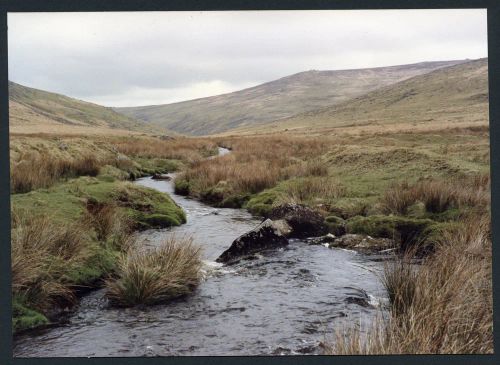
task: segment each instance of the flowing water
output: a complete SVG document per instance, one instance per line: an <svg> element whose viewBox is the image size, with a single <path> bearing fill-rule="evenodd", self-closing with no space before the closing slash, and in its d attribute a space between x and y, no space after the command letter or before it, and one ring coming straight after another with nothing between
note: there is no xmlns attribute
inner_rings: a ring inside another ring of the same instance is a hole
<svg viewBox="0 0 500 365"><path fill-rule="evenodd" d="M187 224L170 229L150 230L139 233L138 238L148 245L157 245L167 234L190 235L204 248L206 278L195 292L188 296L167 304L141 308L116 309L107 307L104 288L87 294L64 324L19 336L15 339L14 357L133 356L206 355L264 355L315 354L320 352L320 342L330 339L336 328L369 323L382 310L378 304L385 294L378 276L383 266L377 258L346 250L307 245L306 241L292 240L287 248L264 253L252 260L243 261L235 265L225 266L213 262L237 237L258 225L261 221L241 209L213 208L197 201L173 194L172 181L156 181L149 178L137 179L138 184L168 193L187 213ZM368 302L370 306L362 306L359 302ZM221 149L221 154L228 153L226 149Z"/></svg>

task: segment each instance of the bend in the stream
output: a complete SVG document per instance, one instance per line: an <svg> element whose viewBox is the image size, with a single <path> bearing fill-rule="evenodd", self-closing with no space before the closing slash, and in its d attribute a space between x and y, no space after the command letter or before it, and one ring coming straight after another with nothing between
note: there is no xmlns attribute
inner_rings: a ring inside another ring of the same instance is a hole
<svg viewBox="0 0 500 365"><path fill-rule="evenodd" d="M355 323L368 324L381 310L375 298L384 298L385 292L377 275L382 269L382 264L365 255L351 251L307 245L306 241L292 240L287 248L261 253L257 259L244 261L227 268L213 262L238 236L255 227L261 221L242 209L214 208L195 200L174 194L173 181L160 181L144 178L135 182L169 194L187 213L187 224L169 229L150 230L139 233L138 238L148 245L156 245L167 235L193 235L194 241L203 246L207 278L193 294L168 304L142 308L115 309L107 307L103 289L93 292L83 298L76 311L64 325L31 333L17 337L13 355L20 357L96 356L232 355L311 354L320 352L319 344L339 328ZM368 299L370 306L358 305L364 302L355 298Z"/></svg>

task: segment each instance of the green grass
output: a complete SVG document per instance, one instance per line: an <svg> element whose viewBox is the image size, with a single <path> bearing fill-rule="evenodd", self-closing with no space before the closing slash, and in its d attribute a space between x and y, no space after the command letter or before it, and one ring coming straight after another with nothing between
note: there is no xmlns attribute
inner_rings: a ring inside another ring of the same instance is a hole
<svg viewBox="0 0 500 365"><path fill-rule="evenodd" d="M58 184L48 189L42 189L23 194L13 194L11 198L13 206L23 209L33 210L34 214L50 214L54 219L66 222L75 221L79 219L85 211L86 202L90 200L102 203L116 203L138 225L143 228L152 227L166 227L178 225L185 223L185 215L181 208L177 206L169 196L155 190L125 182L115 181L111 182L89 177L82 177L70 181ZM160 215L162 219L154 219Z"/></svg>
<svg viewBox="0 0 500 365"><path fill-rule="evenodd" d="M89 249L91 253L87 259L69 267L63 278L64 281L68 282L71 286L80 287L91 287L106 275L112 272L116 269L116 264L120 251L108 244L101 244L93 243Z"/></svg>
<svg viewBox="0 0 500 365"><path fill-rule="evenodd" d="M39 312L29 308L24 305L22 297L17 296L13 298L12 305L13 314L12 318L12 322L13 332L18 332L46 325L50 323L46 316Z"/></svg>
<svg viewBox="0 0 500 365"><path fill-rule="evenodd" d="M419 243L419 240L425 240L423 233L431 227L435 222L429 219L419 219L394 216L389 216L374 215L366 217L358 216L347 220L346 227L348 233L366 234L375 237L381 237L395 239L402 242L402 246L407 246L413 243Z"/></svg>

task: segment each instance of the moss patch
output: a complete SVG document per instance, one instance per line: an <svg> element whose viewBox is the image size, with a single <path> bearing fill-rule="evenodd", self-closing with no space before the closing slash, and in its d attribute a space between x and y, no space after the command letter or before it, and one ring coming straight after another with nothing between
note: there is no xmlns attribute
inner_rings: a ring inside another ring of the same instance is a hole
<svg viewBox="0 0 500 365"><path fill-rule="evenodd" d="M112 191L113 200L117 202L120 206L124 207L131 218L145 228L160 228L173 226L177 226L186 222L186 217L183 211L168 195L153 189L127 183L120 186Z"/></svg>
<svg viewBox="0 0 500 365"><path fill-rule="evenodd" d="M250 198L250 194L242 194L240 195L236 194L226 198L221 202L219 206L221 207L230 208L240 208L244 206L248 201Z"/></svg>
<svg viewBox="0 0 500 365"><path fill-rule="evenodd" d="M49 324L49 320L42 314L32 309L28 308L20 297L14 297L12 303L13 314L12 317L12 328L13 332L17 332L29 329L32 329L40 326Z"/></svg>
<svg viewBox="0 0 500 365"><path fill-rule="evenodd" d="M177 177L174 182L174 185L175 193L181 195L185 195L185 196L189 195L190 191L190 185L188 181L181 177Z"/></svg>
<svg viewBox="0 0 500 365"><path fill-rule="evenodd" d="M91 254L83 261L69 268L63 280L67 281L72 286L87 286L96 282L107 274L113 271L116 267L117 259L119 255L119 251L113 248L108 244L103 244L95 243L90 250Z"/></svg>
<svg viewBox="0 0 500 365"><path fill-rule="evenodd" d="M278 198L280 194L280 190L278 186L278 188L269 189L262 192L253 196L249 200L244 207L247 209L253 214L263 216L267 216L270 212L272 208L274 203Z"/></svg>
<svg viewBox="0 0 500 365"><path fill-rule="evenodd" d="M23 194L13 194L11 198L13 206L32 211L36 214L47 214L62 222L70 222L78 220L86 209L85 205L88 200L92 200L102 203L114 203L126 211L129 216L141 227L168 227L174 225L179 225L186 222L185 214L182 210L168 195L152 189L126 182L114 181L103 181L97 178L81 177L80 178L56 185L48 189L42 189ZM151 217L156 214L168 217L168 219L154 221Z"/></svg>
<svg viewBox="0 0 500 365"><path fill-rule="evenodd" d="M134 161L140 165L142 171L151 175L155 173L167 173L171 172L178 171L182 165L181 161L161 158L150 158L134 157Z"/></svg>
<svg viewBox="0 0 500 365"><path fill-rule="evenodd" d="M363 217L360 216L349 219L346 226L348 233L354 233L370 235L370 236L394 239L401 242L401 248L405 249L410 245L416 244L424 241L424 234L435 222L429 219L418 219L395 216L384 216L377 215L373 216Z"/></svg>
<svg viewBox="0 0 500 365"><path fill-rule="evenodd" d="M336 236L340 236L346 233L346 221L343 219L339 217L335 216L329 216L325 218L325 223L328 228L328 232L333 234Z"/></svg>

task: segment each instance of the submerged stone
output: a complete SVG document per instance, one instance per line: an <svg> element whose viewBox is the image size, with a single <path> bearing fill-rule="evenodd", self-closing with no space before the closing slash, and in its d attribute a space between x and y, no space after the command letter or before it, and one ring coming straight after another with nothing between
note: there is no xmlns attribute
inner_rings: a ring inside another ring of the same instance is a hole
<svg viewBox="0 0 500 365"><path fill-rule="evenodd" d="M330 248L336 247L341 248L364 250L377 251L391 249L395 247L395 241L391 239L385 238L374 238L370 236L366 235L358 234L346 234L338 238L337 238L328 244Z"/></svg>
<svg viewBox="0 0 500 365"><path fill-rule="evenodd" d="M315 237L306 239L307 243L310 245L323 245L332 243L338 238L334 235L330 233L327 234L327 235L319 237Z"/></svg>

